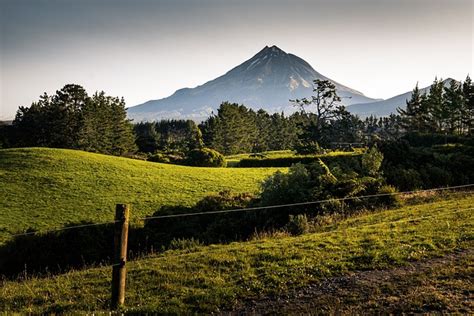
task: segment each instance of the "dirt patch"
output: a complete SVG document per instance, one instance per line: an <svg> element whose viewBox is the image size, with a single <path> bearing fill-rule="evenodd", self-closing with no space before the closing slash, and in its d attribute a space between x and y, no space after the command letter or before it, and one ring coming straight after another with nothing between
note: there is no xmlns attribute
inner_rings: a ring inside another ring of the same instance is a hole
<svg viewBox="0 0 474 316"><path fill-rule="evenodd" d="M297 314L368 314L391 313L451 313L474 314L474 249L469 250L458 251L440 258L414 262L406 266L387 270L358 271L344 276L328 278L300 289L279 296L265 297L240 303L234 311L223 313L228 315Z"/></svg>

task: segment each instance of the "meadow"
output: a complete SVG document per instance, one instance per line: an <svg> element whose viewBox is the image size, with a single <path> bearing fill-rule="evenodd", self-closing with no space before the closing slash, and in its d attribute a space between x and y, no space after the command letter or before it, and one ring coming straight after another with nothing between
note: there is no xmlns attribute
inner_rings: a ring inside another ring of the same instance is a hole
<svg viewBox="0 0 474 316"><path fill-rule="evenodd" d="M248 242L237 242L225 245L193 246L179 250L172 250L128 263L128 280L125 312L179 313L207 313L231 310L243 302L280 294L328 279L363 270L390 269L455 252L461 252L474 247L474 197L471 192L447 199L355 216L345 220L322 226L320 231L293 237L284 234L262 236ZM109 306L111 267L104 266L71 272L47 278L32 278L14 281L0 281L0 310L7 312L38 313L107 311ZM447 292L443 293L430 290L428 294L418 293L417 299L412 301L407 311L419 310L424 311L448 310L462 312ZM468 279L459 283L448 283L456 293L470 291ZM470 265L456 267L456 275L469 275ZM390 287L377 288L378 294L389 291ZM360 305L367 303L362 300L347 303ZM409 287L411 281L405 279L402 286ZM378 312L387 311L386 306L379 306ZM394 312L404 312L403 308ZM391 296L392 301L399 298Z"/></svg>
<svg viewBox="0 0 474 316"><path fill-rule="evenodd" d="M192 205L204 196L226 190L237 192L257 192L262 180L281 168L208 168L190 167L156 163L65 149L33 148L0 150L0 215L2 219L0 225L0 243L5 241L12 234L23 232L28 229L43 230L60 227L68 223L85 221L98 222L108 222L113 220L115 204L120 203L127 203L132 205L132 219L149 215L163 205Z"/></svg>

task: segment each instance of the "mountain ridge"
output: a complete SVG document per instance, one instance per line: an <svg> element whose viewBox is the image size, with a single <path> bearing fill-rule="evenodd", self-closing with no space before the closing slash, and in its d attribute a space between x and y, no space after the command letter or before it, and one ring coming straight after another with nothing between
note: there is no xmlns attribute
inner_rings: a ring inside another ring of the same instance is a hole
<svg viewBox="0 0 474 316"><path fill-rule="evenodd" d="M347 106L346 109L353 114L358 115L361 117L367 117L373 115L378 117L383 116L388 116L393 113L397 115L397 108L406 108L406 101L411 98L412 90L409 91L384 100L366 103L358 103ZM448 86L452 80L460 82L452 78L448 78L443 80L442 80L444 88ZM430 85L419 89L421 94L425 93L429 93L432 85Z"/></svg>
<svg viewBox="0 0 474 316"><path fill-rule="evenodd" d="M256 110L262 108L269 112L284 112L289 114L297 110L288 100L297 98L308 97L312 96L313 83L314 79L329 80L333 82L346 105L355 103L374 102L380 100L370 98L358 91L343 85L319 73L308 62L293 54L289 54L274 45L270 47L266 46L251 58L234 67L222 75L193 88L185 88L179 89L169 97L149 101L127 109L129 117L137 121L150 121L160 119L173 118L204 119L217 109L220 104L225 101L240 103Z"/></svg>

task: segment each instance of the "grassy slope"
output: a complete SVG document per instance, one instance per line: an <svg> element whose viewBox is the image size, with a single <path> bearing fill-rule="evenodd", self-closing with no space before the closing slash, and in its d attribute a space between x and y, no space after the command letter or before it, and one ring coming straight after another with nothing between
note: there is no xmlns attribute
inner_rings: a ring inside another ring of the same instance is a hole
<svg viewBox="0 0 474 316"><path fill-rule="evenodd" d="M250 242L208 246L186 251L168 251L163 254L128 263L128 283L126 303L129 310L168 312L213 312L232 307L239 300L286 291L316 281L322 277L340 275L354 270L377 269L404 265L409 261L446 254L456 249L467 249L474 246L474 215L472 208L474 195L457 198L354 217L328 227L324 232L299 236L257 240ZM33 279L15 282L4 282L0 287L0 310L9 311L36 312L106 310L109 304L110 278L111 270L109 266L68 273L46 279Z"/></svg>
<svg viewBox="0 0 474 316"><path fill-rule="evenodd" d="M0 242L10 234L32 227L36 229L44 229L61 226L65 223L85 220L97 222L113 220L115 203L132 203L132 217L150 215L160 206L166 204L192 204L204 196L227 189L237 192L255 192L263 179L278 169L272 168L227 169L223 168L203 168L179 166L147 162L70 150L37 148L0 150Z"/></svg>

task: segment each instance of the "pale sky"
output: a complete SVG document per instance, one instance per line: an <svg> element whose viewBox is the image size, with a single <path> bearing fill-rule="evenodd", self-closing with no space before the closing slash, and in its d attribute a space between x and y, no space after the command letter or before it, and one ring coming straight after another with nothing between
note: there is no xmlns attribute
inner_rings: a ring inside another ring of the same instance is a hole
<svg viewBox="0 0 474 316"><path fill-rule="evenodd" d="M76 83L85 87L90 94L97 90L103 90L109 95L124 97L128 106L169 96L176 90L185 87L194 87L219 76L251 57L265 46L275 45L306 60L319 72L370 97L387 98L411 90L418 81L421 87L429 85L435 76L463 80L469 72L473 77L473 5L471 0L412 0L408 1L384 0L285 0L62 0L0 0L0 119L13 118L18 106L28 106L44 92L51 94L68 83Z"/></svg>

